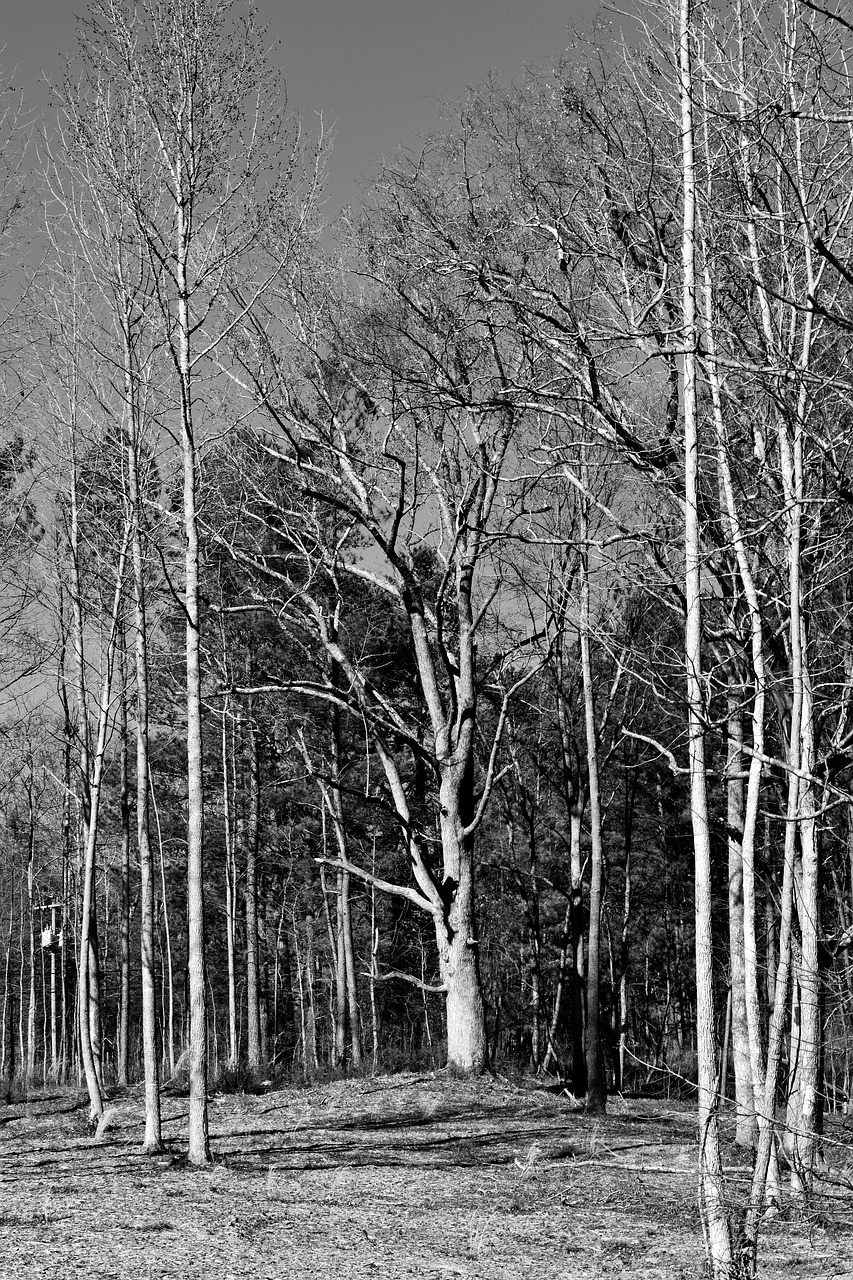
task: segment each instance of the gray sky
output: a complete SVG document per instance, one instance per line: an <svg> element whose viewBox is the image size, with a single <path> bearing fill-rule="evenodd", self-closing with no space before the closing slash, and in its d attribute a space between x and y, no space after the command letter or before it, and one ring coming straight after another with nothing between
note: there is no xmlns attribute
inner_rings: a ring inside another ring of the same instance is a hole
<svg viewBox="0 0 853 1280"><path fill-rule="evenodd" d="M328 169L334 205L357 198L356 177L372 171L378 158L403 143L416 144L417 134L431 131L438 119L432 97L453 100L463 95L467 85L479 84L493 68L508 80L522 76L526 61L551 69L565 47L568 24L587 26L598 6L593 0L260 0L261 11L280 47L275 55L285 73L290 106L301 114L309 130L316 125L317 112L335 127L335 150ZM39 72L56 79L62 54L74 52L74 13L85 8L85 0L3 0L0 38L6 46L0 60L5 76L12 74L29 101L42 106L46 96Z"/></svg>

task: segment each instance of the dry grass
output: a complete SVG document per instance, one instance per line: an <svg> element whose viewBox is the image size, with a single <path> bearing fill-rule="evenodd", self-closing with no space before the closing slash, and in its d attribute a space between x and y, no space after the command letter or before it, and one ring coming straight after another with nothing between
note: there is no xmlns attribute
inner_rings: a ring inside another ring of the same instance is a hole
<svg viewBox="0 0 853 1280"><path fill-rule="evenodd" d="M99 1142L86 1132L85 1107L73 1096L56 1094L0 1110L0 1278L56 1277L210 1280L286 1280L464 1276L476 1280L572 1280L576 1277L699 1278L703 1269L693 1170L693 1118L690 1109L613 1099L606 1118L587 1117L564 1098L500 1081L470 1082L429 1077L395 1076L252 1096L217 1097L210 1111L214 1166L196 1171L182 1160L186 1101L163 1097L168 1154L151 1159L140 1154L142 1093L132 1089L115 1102L115 1114ZM835 1184L805 1213L784 1215L769 1227L762 1254L764 1280L853 1276L853 1210L846 1188ZM742 1195L743 1180L731 1174L731 1195Z"/></svg>

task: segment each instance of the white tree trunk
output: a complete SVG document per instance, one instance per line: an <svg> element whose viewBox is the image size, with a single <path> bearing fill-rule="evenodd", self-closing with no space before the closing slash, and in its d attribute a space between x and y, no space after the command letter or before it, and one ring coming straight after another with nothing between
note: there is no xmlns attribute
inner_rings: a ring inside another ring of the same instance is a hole
<svg viewBox="0 0 853 1280"><path fill-rule="evenodd" d="M724 1203L717 1109L711 894L711 856L705 759L705 711L702 685L701 536L699 513L699 448L696 385L696 353L697 349L695 248L696 236L696 187L694 143L691 0L679 0L679 72L681 121L683 204L682 261L683 277L682 328L685 351L683 366L683 401L685 480L685 642L691 806L695 863L695 921L700 1205L710 1273L714 1280L728 1280L732 1264L731 1236Z"/></svg>

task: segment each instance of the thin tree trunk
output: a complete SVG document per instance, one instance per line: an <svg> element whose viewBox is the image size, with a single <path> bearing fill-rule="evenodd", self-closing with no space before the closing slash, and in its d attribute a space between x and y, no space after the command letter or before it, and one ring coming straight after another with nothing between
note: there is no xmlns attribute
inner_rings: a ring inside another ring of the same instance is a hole
<svg viewBox="0 0 853 1280"><path fill-rule="evenodd" d="M736 1143L752 1148L756 1133L754 1083L747 1010L747 991L745 967L744 891L743 843L744 828L743 759L743 729L739 687L730 679L728 694L727 811L728 841L728 895L731 986L730 991L730 1023L737 1123Z"/></svg>
<svg viewBox="0 0 853 1280"><path fill-rule="evenodd" d="M350 902L350 873L342 867L338 875L338 980L339 1022L344 1024L340 1029L344 1038L346 1015L349 1014L350 1050L354 1070L361 1070L363 1062ZM341 862L350 862L342 797L340 788L341 770L341 738L340 715L337 705L333 705L331 712L331 784L326 795L334 824ZM334 689L338 686L339 678L338 665L332 660L329 667L329 682ZM344 1008L343 1018L341 1012L342 997Z"/></svg>
<svg viewBox="0 0 853 1280"><path fill-rule="evenodd" d="M731 1236L724 1206L717 1109L711 895L711 856L705 757L705 710L702 684L701 537L699 514L699 449L696 388L696 358L697 342L695 244L696 236L696 188L694 142L691 0L679 0L679 67L682 153L683 217L682 254L683 280L682 316L685 351L683 362L684 472L685 494L685 643L691 807L695 864L695 926L700 1206L711 1280L727 1280L732 1266Z"/></svg>
<svg viewBox="0 0 853 1280"><path fill-rule="evenodd" d="M50 1064L51 1078L55 1081L59 1080L59 1040L57 976L57 946L62 942L57 930L56 903L51 905L51 929L52 935L55 940L50 952L50 1045L51 1049Z"/></svg>
<svg viewBox="0 0 853 1280"><path fill-rule="evenodd" d="M340 1070L346 1069L347 1053L346 1036L347 1014L347 964L344 940L343 883L344 872L339 869L337 875L335 899L336 903L336 925L331 940L333 948L336 996L334 1016L333 1053L333 1063Z"/></svg>
<svg viewBox="0 0 853 1280"><path fill-rule="evenodd" d="M258 897L257 871L260 822L260 787L257 736L252 697L248 699L244 743L248 758L248 776L249 786L246 858L245 908L246 916L247 1034L247 1061L250 1072L258 1072L262 1066L259 982ZM249 681L251 682L251 661L249 667Z"/></svg>
<svg viewBox="0 0 853 1280"><path fill-rule="evenodd" d="M125 636L120 636L120 783L121 845L121 892L119 930L120 977L119 1010L117 1034L117 1080L120 1085L128 1085L130 969L130 815L128 757L127 668Z"/></svg>
<svg viewBox="0 0 853 1280"><path fill-rule="evenodd" d="M235 950L236 904L236 870L232 824L228 759L227 728L228 704L226 699L222 721L223 804L225 843L226 930L227 967L228 971L228 1024L229 1046L228 1066L231 1071L236 1071L238 1059Z"/></svg>
<svg viewBox="0 0 853 1280"><path fill-rule="evenodd" d="M200 547L196 499L198 470L193 402L193 363L191 353L192 320L190 313L189 257L193 234L191 194L195 178L188 170L182 150L175 155L175 191L176 233L174 269L177 291L175 355L179 380L183 473L184 591L186 666L187 766L187 963L190 1014L189 1055L188 1159L196 1166L211 1163L208 1123L207 1082L207 1029L204 898L204 778L202 726L201 645L199 597ZM182 84L184 94L193 90Z"/></svg>
<svg viewBox="0 0 853 1280"><path fill-rule="evenodd" d="M804 601L805 591L802 542L802 512L806 500L804 451L810 391L804 376L800 383L793 429L793 443L789 445L787 424L780 423L779 435L783 489L788 509L789 539L790 641L792 681L801 701L798 744L790 744L791 765L801 770L797 810L802 872L795 895L801 943L795 975L799 997L799 1046L788 1112L788 1140L786 1145L792 1164L792 1188L803 1197L811 1190L813 1168L819 1156L817 1136L821 1119L818 1094L822 1040L818 934L820 923L820 877L815 788L812 779L815 768L815 712ZM809 304L805 314L799 364L804 375L810 366L816 288L810 229L804 220L801 230ZM794 119L798 194L803 209L808 208L799 119ZM794 96L789 83L790 105L794 107Z"/></svg>
<svg viewBox="0 0 853 1280"><path fill-rule="evenodd" d="M379 972L379 964L378 960L380 936L376 910L376 886L371 884L371 963L370 990L371 1012L372 1042L372 1073L376 1075L379 1063L379 1032L376 993L376 989ZM376 836L374 832L373 839L373 849L372 870L375 875Z"/></svg>
<svg viewBox="0 0 853 1280"><path fill-rule="evenodd" d="M165 1059L168 1063L170 1076L174 1076L176 1067L175 1050L175 999L173 957L169 919L167 885L165 869L165 854L159 812L149 764L148 778L150 799L154 812L158 838L160 881L161 885L161 903L165 940L165 957L164 976L167 980L168 999L164 1019L166 1023L165 1046ZM152 859L152 896L153 894L153 857Z"/></svg>
<svg viewBox="0 0 853 1280"><path fill-rule="evenodd" d="M89 1001L89 1015L90 1037L97 1074L103 1091L103 1043L101 981L101 970L97 916L93 898L93 908L89 933Z"/></svg>
<svg viewBox="0 0 853 1280"><path fill-rule="evenodd" d="M307 1005L305 1019L305 1044L304 1061L306 1078L313 1078L319 1069L317 1049L316 1026L315 965L314 940L314 917L309 911L305 918L305 937L306 941L305 958L305 967L307 998Z"/></svg>
<svg viewBox="0 0 853 1280"><path fill-rule="evenodd" d="M562 938L558 965L557 982L551 1018L548 1028L548 1048L542 1068L542 1072L547 1072L552 1061L559 1068L555 1046L559 1027L569 954L571 937L572 898L570 897L565 910L562 931Z"/></svg>
<svg viewBox="0 0 853 1280"><path fill-rule="evenodd" d="M581 536L583 544L581 553L582 597L580 638L585 717L591 842L591 861L587 977L587 1025L586 1030L587 1110L602 1113L606 1107L606 1089L600 1027L600 942L603 859L598 767L598 756L590 646L590 624L589 535L586 499L581 499Z"/></svg>
<svg viewBox="0 0 853 1280"><path fill-rule="evenodd" d="M0 1045L0 1078L5 1086L11 1080L12 1070L10 1063L7 1059L7 1043L14 1045L11 1017L8 1024L9 1038L7 1042L7 1014L10 1002L10 971L12 948L14 908L14 881L10 878L9 897L9 922L4 971L3 1007L2 1014L2 1041Z"/></svg>
<svg viewBox="0 0 853 1280"><path fill-rule="evenodd" d="M111 626L102 678L95 746L91 759L91 776L87 777L89 798L88 817L85 827L85 848L83 868L83 897L79 933L78 985L78 1013L81 1055L90 1101L90 1121L99 1117L103 1109L101 1078L91 1034L91 1007L93 975L90 966L95 943L93 902L95 886L95 855L98 831L98 822L109 715L111 684L121 600L128 530L125 535L116 572L116 585L111 616ZM78 638L82 657L82 634Z"/></svg>
<svg viewBox="0 0 853 1280"><path fill-rule="evenodd" d="M629 948L632 895L632 859L634 812L636 785L636 770L631 769L626 780L624 831L625 860L622 917L620 937L619 1020L618 1059L619 1081L618 1086L620 1091L625 1090L625 1068L630 1020L629 1003L629 983L630 953Z"/></svg>
<svg viewBox="0 0 853 1280"><path fill-rule="evenodd" d="M25 1082L28 1089L32 1083L35 1072L36 1042L36 983L34 909L35 814L33 792L32 762L30 760L30 774L27 787L29 828L28 835L27 879L28 913L28 935L29 939L28 960L29 989L28 996L27 1029L27 1045L25 1067Z"/></svg>
<svg viewBox="0 0 853 1280"><path fill-rule="evenodd" d="M140 953L142 1012L142 1043L145 1092L145 1130L143 1150L150 1155L162 1150L160 1099L160 1070L157 1040L157 993L156 988L154 867L150 836L149 681L143 529L143 512L140 491L140 408L136 381L133 377L130 332L125 330L125 386L128 409L125 443L131 522L131 543L135 632L134 647L136 686L136 778L137 844L140 868Z"/></svg>
<svg viewBox="0 0 853 1280"><path fill-rule="evenodd" d="M578 794L570 816L571 928L572 971L571 994L572 1078L572 1090L577 1097L587 1093L587 1074L585 1048L586 1020L585 995L586 972L582 866L581 853L581 825L585 802L583 790L578 787Z"/></svg>

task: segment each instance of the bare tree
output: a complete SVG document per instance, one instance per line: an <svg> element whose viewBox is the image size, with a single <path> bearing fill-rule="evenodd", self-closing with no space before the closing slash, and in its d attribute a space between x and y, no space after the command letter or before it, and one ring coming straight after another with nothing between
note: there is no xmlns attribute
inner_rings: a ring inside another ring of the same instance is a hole
<svg viewBox="0 0 853 1280"><path fill-rule="evenodd" d="M510 601L523 602L523 543L514 539L515 522L524 521L528 487L522 460L528 425L514 402L512 382L529 357L506 317L478 303L465 274L450 266L448 279L419 267L441 245L434 228L445 213L428 169L386 173L387 203L370 224L354 230L353 251L362 253L363 284L354 300L330 299L333 277L306 273L278 303L278 315L247 329L242 382L271 425L261 439L241 533L234 536L233 551L273 583L277 610L296 612L320 643L339 673L340 689L298 680L291 686L338 703L367 722L417 887L381 884L427 911L434 921L442 991L446 993L449 1064L464 1072L481 1070L486 1050L474 904L475 844L493 790L509 700L536 670L545 630L545 609L530 596L522 624L510 625ZM405 619L417 681L417 701L411 708L395 705L347 638L347 617L334 621L347 584L363 582ZM406 779L412 761L427 772L441 862L432 855L433 834L411 810ZM379 883L371 872L338 859L341 870ZM494 719L483 716L486 699L494 709Z"/></svg>
<svg viewBox="0 0 853 1280"><path fill-rule="evenodd" d="M217 415L200 399L200 378L231 331L278 274L297 240L309 197L292 211L293 169L297 153L293 138L285 139L284 99L266 62L263 33L252 9L233 19L227 5L211 0L184 0L167 10L153 4L131 7L118 0L100 0L80 27L80 52L91 110L75 112L76 143L103 155L103 122L118 153L133 155L133 165L114 164L109 175L113 193L128 216L126 225L149 273L143 311L169 356L174 376L173 405L181 456L183 577L182 606L185 616L188 812L187 822L190 1031L189 1159L201 1165L210 1160L207 1121L207 1033L205 968L201 628L199 581L201 557L197 504L203 426ZM280 252L262 277L254 281L235 318L227 307L238 264L248 261L273 223L278 228ZM310 192L317 181L316 164L306 182ZM69 82L65 97L75 97Z"/></svg>

